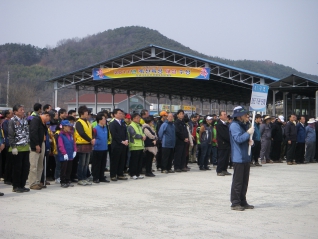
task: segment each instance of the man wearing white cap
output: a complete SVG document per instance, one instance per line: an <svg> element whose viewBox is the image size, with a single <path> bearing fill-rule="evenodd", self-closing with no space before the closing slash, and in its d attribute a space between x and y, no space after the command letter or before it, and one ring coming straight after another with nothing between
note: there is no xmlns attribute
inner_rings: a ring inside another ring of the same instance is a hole
<svg viewBox="0 0 318 239"><path fill-rule="evenodd" d="M242 211L246 209L252 209L255 207L248 204L246 199L246 195L248 186L250 167L251 158L248 154L248 147L254 143L250 139L250 135L253 135L254 131L254 127L253 126L246 131L244 123L247 118L247 112L242 106L238 106L234 108L232 116L234 119L230 126L229 130L230 134L231 152L231 157L232 157L234 173L233 174L231 190L231 209L234 210Z"/></svg>
<svg viewBox="0 0 318 239"><path fill-rule="evenodd" d="M316 163L315 157L316 149L316 135L315 124L315 120L316 119L312 118L307 122L308 125L305 130L306 130L306 136L305 141L306 147L305 160L307 160L303 163L310 163L308 162Z"/></svg>
<svg viewBox="0 0 318 239"><path fill-rule="evenodd" d="M282 162L280 159L281 150L281 146L283 139L283 131L282 127L284 122L284 117L281 115L280 115L273 124L272 127L272 159L274 163L280 163Z"/></svg>

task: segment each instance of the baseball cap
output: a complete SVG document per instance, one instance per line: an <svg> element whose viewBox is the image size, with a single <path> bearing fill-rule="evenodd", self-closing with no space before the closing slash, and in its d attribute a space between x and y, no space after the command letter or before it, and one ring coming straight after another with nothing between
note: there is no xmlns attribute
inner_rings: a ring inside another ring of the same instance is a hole
<svg viewBox="0 0 318 239"><path fill-rule="evenodd" d="M206 119L209 120L213 119L213 117L209 116L208 115Z"/></svg>
<svg viewBox="0 0 318 239"><path fill-rule="evenodd" d="M71 126L72 128L73 124L70 123L69 120L62 120L60 124L63 126Z"/></svg>
<svg viewBox="0 0 318 239"><path fill-rule="evenodd" d="M131 116L128 112L125 116L126 119L131 119Z"/></svg>
<svg viewBox="0 0 318 239"><path fill-rule="evenodd" d="M239 117L247 114L248 112L246 109L241 106L238 106L233 109L233 113L232 117L234 118L235 117Z"/></svg>
<svg viewBox="0 0 318 239"><path fill-rule="evenodd" d="M284 122L284 116L281 115L277 117L282 121L280 122Z"/></svg>
<svg viewBox="0 0 318 239"><path fill-rule="evenodd" d="M168 113L165 111L161 111L160 114L160 116L168 116Z"/></svg>

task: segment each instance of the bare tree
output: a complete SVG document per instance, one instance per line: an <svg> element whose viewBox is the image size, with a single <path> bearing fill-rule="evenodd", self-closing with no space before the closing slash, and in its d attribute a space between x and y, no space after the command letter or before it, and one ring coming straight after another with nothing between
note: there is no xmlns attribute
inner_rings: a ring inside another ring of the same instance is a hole
<svg viewBox="0 0 318 239"><path fill-rule="evenodd" d="M9 105L12 106L18 103L24 105L26 111L27 110L32 110L33 108L34 103L37 102L37 95L36 90L34 86L26 83L12 83L11 85L10 83L9 100Z"/></svg>

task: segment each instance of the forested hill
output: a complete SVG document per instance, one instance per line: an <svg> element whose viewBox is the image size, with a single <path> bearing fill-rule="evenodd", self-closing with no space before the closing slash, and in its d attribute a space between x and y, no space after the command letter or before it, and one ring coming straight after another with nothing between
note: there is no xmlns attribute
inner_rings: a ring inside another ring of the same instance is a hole
<svg viewBox="0 0 318 239"><path fill-rule="evenodd" d="M30 45L9 43L0 46L0 82L2 86L6 84L7 73L10 69L10 83L24 84L29 87L34 87L37 89L43 89L44 81L53 77L76 70L124 53L152 44L204 58L263 74L279 78L287 76L293 73L308 78L313 79L318 81L318 76L302 73L290 67L278 64L267 60L261 61L241 60L237 61L204 55L160 34L158 31L143 27L133 26L128 27L123 27L112 30L108 30L97 34L88 36L84 38L77 38L62 40L58 42L56 47L48 48L41 48Z"/></svg>

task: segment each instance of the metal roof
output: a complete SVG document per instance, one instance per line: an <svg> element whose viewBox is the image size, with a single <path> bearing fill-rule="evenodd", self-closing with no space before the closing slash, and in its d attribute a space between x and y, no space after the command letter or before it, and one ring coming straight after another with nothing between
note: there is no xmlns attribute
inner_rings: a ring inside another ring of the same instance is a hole
<svg viewBox="0 0 318 239"><path fill-rule="evenodd" d="M282 92L288 92L294 94L306 96L310 97L314 97L315 93L318 89L318 82L304 77L293 74L292 74L288 76L270 84L269 83L269 88L272 90L276 90Z"/></svg>
<svg viewBox="0 0 318 239"><path fill-rule="evenodd" d="M279 79L238 68L180 52L153 45L149 46L132 51L89 66L70 73L59 76L47 81L55 84L54 89L69 88L75 88L86 90L94 90L98 92L103 92L124 93L135 94L142 91L144 95L156 95L162 97L168 97L180 96L185 99L190 98L203 100L208 99L242 102L250 102L251 86L254 83L269 84ZM117 68L131 66L169 66L210 67L210 80L200 80L180 78L160 78L156 77L150 78L128 78L96 81L92 79L92 68Z"/></svg>

